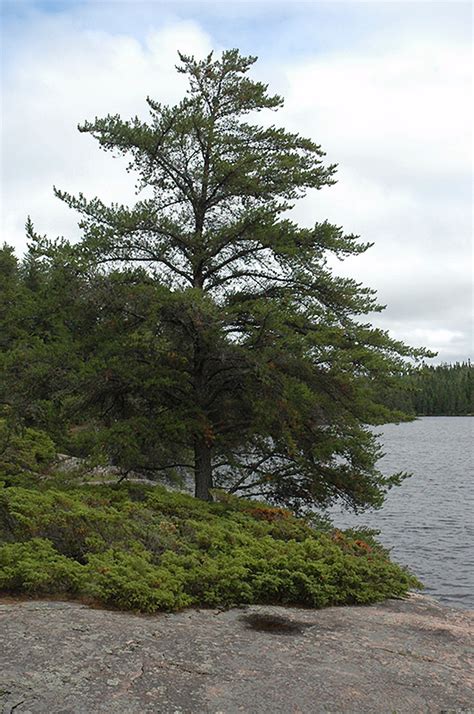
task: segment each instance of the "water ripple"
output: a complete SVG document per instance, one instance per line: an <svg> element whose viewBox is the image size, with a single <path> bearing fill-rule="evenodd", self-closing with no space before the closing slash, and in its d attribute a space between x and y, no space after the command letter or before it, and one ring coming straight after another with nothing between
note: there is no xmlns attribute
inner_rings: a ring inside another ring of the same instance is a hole
<svg viewBox="0 0 474 714"><path fill-rule="evenodd" d="M381 530L379 540L391 549L392 557L415 572L425 584L427 593L442 601L458 607L474 608L474 573L473 564L474 544L474 495L472 487L472 477L474 473L474 417L428 417L418 419L414 422L377 428L385 455L378 465L385 474L401 471L410 471L414 476L389 492L383 509L356 516L333 509L331 514L338 527L366 526Z"/></svg>

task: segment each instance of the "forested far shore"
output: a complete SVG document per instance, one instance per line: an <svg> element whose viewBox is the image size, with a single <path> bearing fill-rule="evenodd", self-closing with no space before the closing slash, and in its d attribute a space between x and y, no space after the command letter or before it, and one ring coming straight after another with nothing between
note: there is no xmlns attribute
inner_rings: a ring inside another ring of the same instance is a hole
<svg viewBox="0 0 474 714"><path fill-rule="evenodd" d="M467 362L446 363L432 366L424 365L418 370L402 378L397 388L386 392L383 396L383 400L389 408L421 416L466 416L474 414L473 382L473 367L469 359Z"/></svg>

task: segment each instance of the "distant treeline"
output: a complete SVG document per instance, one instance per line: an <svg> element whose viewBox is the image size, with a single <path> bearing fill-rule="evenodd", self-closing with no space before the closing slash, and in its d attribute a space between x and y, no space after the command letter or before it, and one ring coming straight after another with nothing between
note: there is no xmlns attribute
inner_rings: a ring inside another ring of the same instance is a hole
<svg viewBox="0 0 474 714"><path fill-rule="evenodd" d="M474 415L473 380L473 367L469 361L461 363L426 366L408 376L403 377L398 388L383 395L383 401L390 407L408 413L429 416L452 415Z"/></svg>

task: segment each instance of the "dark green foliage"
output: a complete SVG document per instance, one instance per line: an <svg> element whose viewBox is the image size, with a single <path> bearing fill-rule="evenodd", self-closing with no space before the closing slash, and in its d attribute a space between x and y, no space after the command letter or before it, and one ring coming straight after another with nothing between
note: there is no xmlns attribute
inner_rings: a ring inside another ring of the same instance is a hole
<svg viewBox="0 0 474 714"><path fill-rule="evenodd" d="M55 445L46 432L31 428L15 429L8 424L6 420L0 418L0 478L9 477L28 471L36 475L47 468L56 455Z"/></svg>
<svg viewBox="0 0 474 714"><path fill-rule="evenodd" d="M10 430L17 431L19 425L46 430L57 444L68 430L64 412L74 391L75 378L82 361L77 348L86 334L93 318L87 308L90 301L83 299L87 283L74 267L59 259L49 266L29 252L20 263L12 258L11 250L6 245L0 253L0 317L0 416L6 419Z"/></svg>
<svg viewBox="0 0 474 714"><path fill-rule="evenodd" d="M75 594L80 590L81 569L78 563L62 555L57 551L49 540L38 538L33 538L25 542L6 543L0 547L0 590L13 593L22 593L35 595L58 594Z"/></svg>
<svg viewBox="0 0 474 714"><path fill-rule="evenodd" d="M13 487L0 489L0 591L36 595L66 595L93 599L117 608L148 612L177 609L193 605L226 606L241 603L281 603L319 607L336 604L369 603L388 597L404 597L408 589L420 586L415 578L390 561L386 552L368 534L344 533L330 529L316 530L305 520L295 518L289 511L216 493L217 503L210 504L159 488L147 488L130 485L116 488L93 486L60 490L45 487L41 490Z"/></svg>
<svg viewBox="0 0 474 714"><path fill-rule="evenodd" d="M252 124L259 110L279 109L283 99L268 94L266 86L247 77L255 59L232 50L200 61L181 55L180 71L189 79L189 92L179 104L168 108L149 98L150 121L109 116L82 124L79 130L94 136L104 150L128 157L144 196L132 208L58 190L55 195L79 213L83 238L76 246L38 236L28 220L29 254L19 267L6 248L0 268L8 276L6 302L17 302L14 314L6 317L7 335L1 366L6 417L32 427L46 429L61 449L153 477L194 477L196 496L208 500L213 486L300 509L341 500L354 509L381 505L385 492L404 476L385 477L376 467L380 451L369 425L401 419L401 413L385 406L379 396L380 384L388 387L406 368L406 358L420 359L428 353L404 345L363 321L368 313L380 310L373 291L330 271L327 258L361 254L370 246L323 220L303 229L286 217L296 199L334 183L335 165L325 165L323 149L313 141L277 127Z"/></svg>
<svg viewBox="0 0 474 714"><path fill-rule="evenodd" d="M454 416L474 415L474 370L469 360L465 363L445 364L433 366L424 365L419 369L401 378L398 387L381 393L381 397L388 407L421 416Z"/></svg>

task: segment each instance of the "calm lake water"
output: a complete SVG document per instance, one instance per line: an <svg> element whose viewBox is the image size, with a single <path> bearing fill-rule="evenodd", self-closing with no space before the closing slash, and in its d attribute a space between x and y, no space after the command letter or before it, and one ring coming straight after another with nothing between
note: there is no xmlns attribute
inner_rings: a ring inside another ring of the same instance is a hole
<svg viewBox="0 0 474 714"><path fill-rule="evenodd" d="M425 593L454 607L474 608L474 494L473 490L474 460L474 417L423 417L414 422L377 428L386 455L379 463L380 470L387 474L406 470L414 475L390 491L382 509L355 516L333 508L331 515L336 525L342 527L366 526L381 530L379 540L391 550L393 559L411 569L425 584Z"/></svg>

